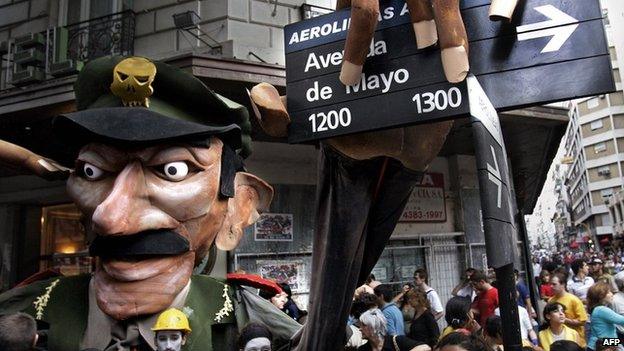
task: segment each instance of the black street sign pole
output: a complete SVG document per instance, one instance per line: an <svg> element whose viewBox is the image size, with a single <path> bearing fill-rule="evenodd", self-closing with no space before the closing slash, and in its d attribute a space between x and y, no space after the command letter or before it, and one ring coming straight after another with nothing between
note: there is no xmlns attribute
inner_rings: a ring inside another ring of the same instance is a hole
<svg viewBox="0 0 624 351"><path fill-rule="evenodd" d="M512 201L506 151L498 114L475 76L471 74L467 79L467 83L470 106L470 117L472 125L482 208L487 257L489 265L494 267L496 274L500 313L503 325L503 341L505 350L518 351L522 349L516 292L516 284L514 274L513 258L517 255L517 249L515 244L516 230L512 213Z"/></svg>

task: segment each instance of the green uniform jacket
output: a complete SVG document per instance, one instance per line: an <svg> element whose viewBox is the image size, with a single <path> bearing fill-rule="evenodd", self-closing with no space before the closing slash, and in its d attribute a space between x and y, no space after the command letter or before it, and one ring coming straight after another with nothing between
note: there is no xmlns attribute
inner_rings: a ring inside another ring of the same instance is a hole
<svg viewBox="0 0 624 351"><path fill-rule="evenodd" d="M79 275L81 276L56 278L34 283L25 287L10 290L0 295L0 314L19 312L24 312L36 317L38 312L42 312L41 319L49 323L50 327L48 335L48 347L50 351L72 351L79 350L83 335L86 329L88 317L88 292L91 275ZM184 347L184 351L192 351L229 350L237 335L232 333L236 324L234 309L217 322L215 318L219 312L223 310L226 301L224 290L226 284L222 281L206 276L197 275L191 278L191 286L185 304L185 308L189 308L194 312L190 315L189 320L192 331ZM228 285L227 294L233 308L237 308L233 288ZM34 304L36 300L42 301L43 308L36 309Z"/></svg>

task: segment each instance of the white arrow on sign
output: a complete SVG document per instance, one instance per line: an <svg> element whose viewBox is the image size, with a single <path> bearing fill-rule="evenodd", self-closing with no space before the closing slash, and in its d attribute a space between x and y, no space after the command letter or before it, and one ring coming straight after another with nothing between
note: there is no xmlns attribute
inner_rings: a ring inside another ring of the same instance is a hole
<svg viewBox="0 0 624 351"><path fill-rule="evenodd" d="M533 8L551 20L521 26L517 27L518 39L520 41L552 36L552 38L547 45L543 49L541 53L558 51L572 34L578 26L578 20L572 17L551 5L545 5Z"/></svg>
<svg viewBox="0 0 624 351"><path fill-rule="evenodd" d="M501 177L499 168L494 148L491 144L490 146L491 150L494 161L494 168L488 163L486 162L488 172L488 176L489 180L493 182L498 188L497 195L497 208L501 208L502 187L502 183L500 179Z"/></svg>

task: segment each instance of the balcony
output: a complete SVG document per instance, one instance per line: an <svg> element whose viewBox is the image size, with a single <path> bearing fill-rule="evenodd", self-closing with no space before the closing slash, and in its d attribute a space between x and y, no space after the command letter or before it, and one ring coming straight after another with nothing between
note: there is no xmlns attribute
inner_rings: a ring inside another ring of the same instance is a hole
<svg viewBox="0 0 624 351"><path fill-rule="evenodd" d="M308 4L303 4L300 8L301 14L301 18L305 20L308 19L316 17L333 12L334 12L334 9L319 6Z"/></svg>
<svg viewBox="0 0 624 351"><path fill-rule="evenodd" d="M133 54L134 46L135 15L132 10L122 12L97 18L71 25L66 27L69 35L68 46L68 58L78 61L88 61L95 58L110 55L120 55L125 56Z"/></svg>
<svg viewBox="0 0 624 351"><path fill-rule="evenodd" d="M1 95L10 92L14 88L40 84L52 79L76 74L87 61L100 57L110 55L132 55L134 48L135 15L133 11L126 11L81 22L65 27L50 28L44 32L32 33L16 38L11 38L0 44L0 54L8 64L0 84Z"/></svg>

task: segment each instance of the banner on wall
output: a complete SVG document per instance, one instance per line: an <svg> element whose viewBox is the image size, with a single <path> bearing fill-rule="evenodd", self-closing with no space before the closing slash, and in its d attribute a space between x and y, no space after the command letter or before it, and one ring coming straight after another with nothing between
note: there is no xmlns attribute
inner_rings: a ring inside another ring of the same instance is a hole
<svg viewBox="0 0 624 351"><path fill-rule="evenodd" d="M264 278L273 280L279 283L284 283L288 284L293 292L298 292L305 289L306 283L303 272L304 272L303 261L270 260L257 260L258 273Z"/></svg>
<svg viewBox="0 0 624 351"><path fill-rule="evenodd" d="M261 215L257 222L254 225L254 237L255 241L293 241L293 214L275 213L266 213Z"/></svg>
<svg viewBox="0 0 624 351"><path fill-rule="evenodd" d="M444 191L444 177L442 173L425 173L421 182L415 186L400 218L399 222L446 222L445 192Z"/></svg>

